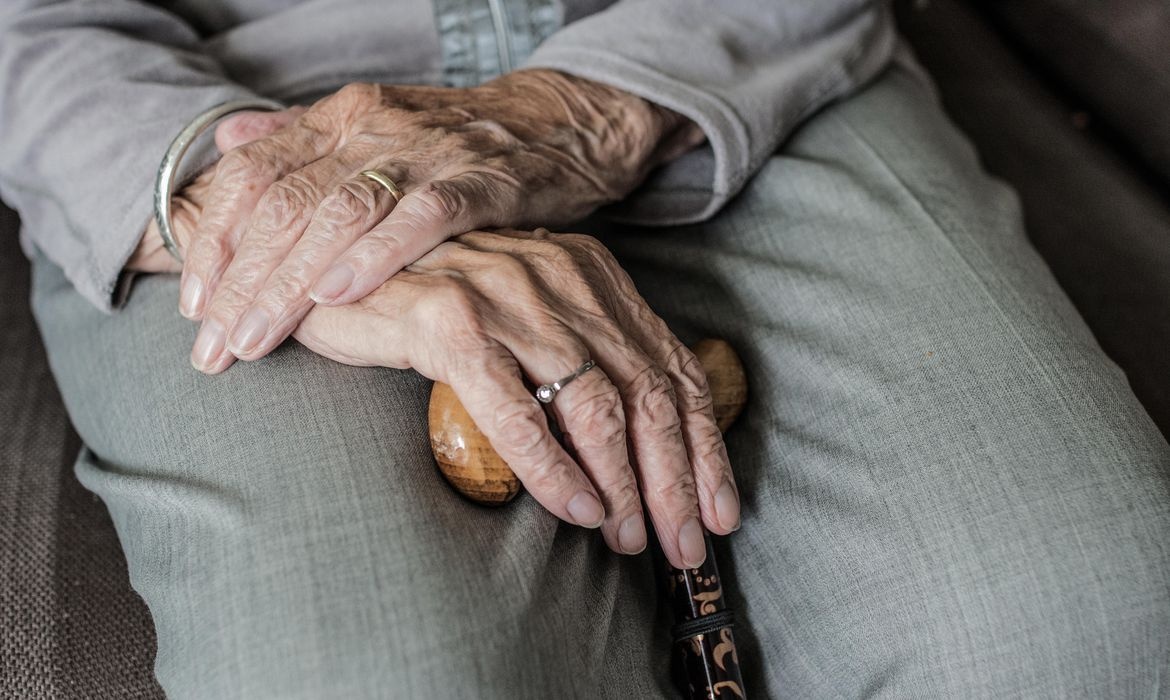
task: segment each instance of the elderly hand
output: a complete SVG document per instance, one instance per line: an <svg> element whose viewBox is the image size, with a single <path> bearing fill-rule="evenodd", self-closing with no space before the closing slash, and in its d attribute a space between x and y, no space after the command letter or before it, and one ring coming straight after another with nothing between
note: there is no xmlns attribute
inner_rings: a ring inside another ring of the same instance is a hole
<svg viewBox="0 0 1170 700"><path fill-rule="evenodd" d="M300 106L277 112L262 112L248 111L236 113L226 118L216 130L216 145L221 153L269 135L290 124L306 110ZM215 174L215 166L206 170L172 197L172 233L180 250L185 250L194 234L199 218L206 203ZM183 267L166 249L156 223L152 216L138 245L125 264L126 271L152 273L182 272Z"/></svg>
<svg viewBox="0 0 1170 700"><path fill-rule="evenodd" d="M341 362L415 369L430 378L449 383L478 425L535 498L552 513L572 524L601 528L608 545L617 552L638 553L647 544L639 493L643 495L667 559L678 568L695 567L705 559L701 522L714 533L727 534L739 527L740 505L726 450L713 414L705 373L695 357L648 307L607 249L594 239L583 235L504 232L472 232L442 244L361 300L346 306L313 308L294 335L312 350ZM598 365L567 385L549 405L574 456L565 451L550 432L545 414L523 379L540 384L563 378L591 357Z"/></svg>
<svg viewBox="0 0 1170 700"><path fill-rule="evenodd" d="M236 357L255 360L270 351L294 329L314 303L343 304L359 299L448 237L479 227L566 223L582 217L600 205L623 198L656 165L701 141L701 132L680 116L620 90L546 70L516 71L484 85L467 89L352 85L319 102L284 129L226 152L208 189L205 208L186 254L179 308L186 316L203 321L192 352L192 364L208 373L223 371ZM370 169L385 173L405 194L400 201L360 172Z"/></svg>

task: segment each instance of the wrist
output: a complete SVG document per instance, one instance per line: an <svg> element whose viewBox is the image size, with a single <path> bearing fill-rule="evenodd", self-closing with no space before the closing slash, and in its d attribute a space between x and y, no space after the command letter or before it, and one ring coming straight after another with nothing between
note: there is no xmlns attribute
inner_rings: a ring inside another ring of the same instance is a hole
<svg viewBox="0 0 1170 700"><path fill-rule="evenodd" d="M555 122L571 135L569 147L583 155L585 161L595 166L598 178L604 182L612 200L620 199L630 192L656 167L676 158L704 141L703 131L685 116L634 94L606 84L548 69L526 69L511 73L488 84L517 91L517 96L538 106L537 118Z"/></svg>

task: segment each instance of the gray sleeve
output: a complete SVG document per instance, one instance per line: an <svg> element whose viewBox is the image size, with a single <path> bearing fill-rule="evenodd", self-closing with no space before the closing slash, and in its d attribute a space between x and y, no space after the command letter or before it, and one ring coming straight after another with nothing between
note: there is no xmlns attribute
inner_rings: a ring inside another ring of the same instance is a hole
<svg viewBox="0 0 1170 700"><path fill-rule="evenodd" d="M806 116L871 79L889 62L897 42L890 8L880 0L621 0L606 10L571 23L545 41L524 66L549 68L610 84L686 115L704 130L708 143L657 171L640 189L610 212L617 218L637 223L661 225L695 222L712 216L733 196Z"/></svg>
<svg viewBox="0 0 1170 700"><path fill-rule="evenodd" d="M4 0L0 7L0 194L21 215L25 239L62 267L76 288L96 306L109 312L120 272L136 245L152 212L151 185L160 159L170 140L195 115L218 102L252 95L249 91L229 81L215 62L199 51L199 36L174 15L136 0Z"/></svg>

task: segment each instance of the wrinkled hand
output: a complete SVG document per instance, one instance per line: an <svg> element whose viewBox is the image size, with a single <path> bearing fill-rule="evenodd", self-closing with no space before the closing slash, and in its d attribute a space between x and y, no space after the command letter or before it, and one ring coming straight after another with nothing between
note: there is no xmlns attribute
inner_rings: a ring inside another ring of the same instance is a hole
<svg viewBox="0 0 1170 700"><path fill-rule="evenodd" d="M643 301L607 249L591 237L541 232L468 233L435 249L365 297L349 305L313 307L293 336L317 353L348 364L414 368L428 377L451 384L477 424L537 500L561 519L580 525L600 527L609 546L617 552L636 553L646 545L640 497L642 493L666 555L676 567L697 566L705 556L698 516L710 531L724 535L738 528L740 513L738 493L712 409L705 373L692 355ZM521 380L526 376L536 385L562 378L587 356L599 364L558 394L551 407L574 457L563 450L550 433L541 407ZM215 172L212 168L175 196L173 227L181 249L190 241ZM296 116L279 113L240 115L224 122L216 136L222 150L263 135ZM152 223L127 268L150 272L172 271L176 268Z"/></svg>
<svg viewBox="0 0 1170 700"><path fill-rule="evenodd" d="M351 85L316 104L285 128L225 153L207 191L207 204L186 253L179 307L186 317L203 320L192 354L193 365L209 374L224 370L237 358L256 359L270 351L295 328L314 303L345 304L361 298L447 238L478 227L552 225L577 220L602 204L623 198L656 165L700 141L702 132L678 115L617 89L550 71L526 69L471 89ZM396 182L405 195L398 204L388 191L359 173L376 168Z"/></svg>
<svg viewBox="0 0 1170 700"><path fill-rule="evenodd" d="M442 244L361 300L343 307L314 307L294 335L301 342L321 355L352 364L409 368L451 385L473 419L535 498L553 514L573 524L601 528L608 545L617 552L636 553L646 546L641 492L668 560L678 568L696 567L706 558L701 523L713 532L726 535L738 527L740 514L738 495L703 370L695 357L648 307L607 249L591 236L540 232L472 232ZM549 429L543 409L523 382L524 376L537 385L563 378L591 357L598 365L566 386L549 405L574 456L560 446Z"/></svg>
<svg viewBox="0 0 1170 700"><path fill-rule="evenodd" d="M302 106L276 112L260 112L248 111L236 113L223 120L216 131L216 145L221 153L269 135L290 124L306 110ZM215 167L212 166L172 196L171 226L173 235L180 250L186 250L193 236L209 194L215 175ZM182 272L183 266L166 250L155 220L151 218L135 250L127 261L124 269L135 272L150 273Z"/></svg>

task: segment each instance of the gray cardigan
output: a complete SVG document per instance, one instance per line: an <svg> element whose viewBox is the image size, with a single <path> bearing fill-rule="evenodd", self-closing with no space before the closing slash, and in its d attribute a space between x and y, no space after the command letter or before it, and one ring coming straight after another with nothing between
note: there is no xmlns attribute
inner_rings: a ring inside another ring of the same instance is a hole
<svg viewBox="0 0 1170 700"><path fill-rule="evenodd" d="M889 8L879 0L355 0L20 0L0 2L0 196L21 214L26 251L36 247L62 268L82 294L101 309L112 310L119 276L151 213L151 184L159 159L173 135L198 112L225 100L261 94L289 103L310 101L351 81L472 85L516 67L548 67L612 84L683 113L703 127L708 143L658 172L613 213L620 218L652 225L698 221L716 213L806 115L873 77L891 57L896 41Z"/></svg>

